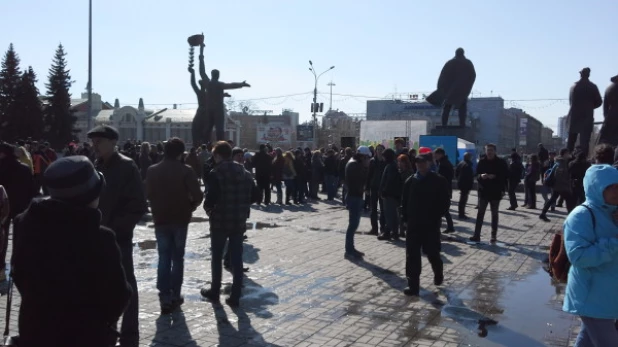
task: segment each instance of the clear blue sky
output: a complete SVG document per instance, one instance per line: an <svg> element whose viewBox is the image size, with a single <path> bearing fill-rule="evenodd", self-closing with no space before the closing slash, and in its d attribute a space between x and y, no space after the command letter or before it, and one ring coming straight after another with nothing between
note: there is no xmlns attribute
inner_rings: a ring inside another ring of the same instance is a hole
<svg viewBox="0 0 618 347"><path fill-rule="evenodd" d="M328 81L335 82L334 93L380 97L393 93L428 92L434 89L441 68L457 47L463 47L477 69L475 95L499 95L508 100L567 98L570 85L579 78L578 71L588 65L592 70L592 78L603 94L611 76L618 74L617 16L618 1L532 0L415 1L289 0L234 1L94 0L93 87L107 102L119 97L121 104L136 104L141 96L147 104L166 104L152 108L195 102L187 71L188 45L185 39L191 34L205 32L207 69L221 69L221 80L229 82L247 80L253 87L232 92L236 101L312 91L314 80L307 67L310 58L320 72L335 64L335 70L324 75L319 83L320 101L328 105ZM75 98L85 89L87 81L87 0L20 0L0 2L0 50L5 51L12 41L24 67L32 65L38 74L41 89L56 47L62 41L68 53L68 61L75 83L72 91ZM566 114L568 103L549 101L507 102L507 106L520 107L555 129L558 117ZM311 94L292 97L254 101L254 108L278 112L284 107L301 112L301 119L308 119ZM334 95L334 107L350 113L365 113L365 98ZM601 120L602 114L597 110L596 119Z"/></svg>

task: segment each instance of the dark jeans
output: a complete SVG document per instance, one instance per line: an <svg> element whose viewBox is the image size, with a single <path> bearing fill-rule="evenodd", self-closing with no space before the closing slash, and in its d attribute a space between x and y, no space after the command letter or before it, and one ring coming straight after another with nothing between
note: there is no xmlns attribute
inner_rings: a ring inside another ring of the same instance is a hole
<svg viewBox="0 0 618 347"><path fill-rule="evenodd" d="M528 207L532 208L536 208L536 182L530 181L526 181L525 184L526 195L526 199L525 203Z"/></svg>
<svg viewBox="0 0 618 347"><path fill-rule="evenodd" d="M211 287L212 291L215 295L219 295L221 290L223 254L226 242L229 238L228 249L230 253L230 258L233 276L232 288L230 297L234 299L239 299L241 295L242 283L243 278L242 249L243 236L242 233L235 233L229 236L221 233L216 232L211 234L212 257L211 264L212 282Z"/></svg>
<svg viewBox="0 0 618 347"><path fill-rule="evenodd" d="M615 326L615 319L602 319L585 317L581 317L581 328L574 345L574 347L595 347L618 346L618 332Z"/></svg>
<svg viewBox="0 0 618 347"><path fill-rule="evenodd" d="M409 288L417 293L420 288L420 278L422 266L421 255L421 251L426 254L435 276L443 276L443 262L440 255L441 244L440 233L440 227L441 221L437 221L433 226L429 225L417 226L408 226L406 241L406 275Z"/></svg>
<svg viewBox="0 0 618 347"><path fill-rule="evenodd" d="M469 196L470 190L460 190L460 199L458 205L458 213L460 217L464 216L466 215L465 211Z"/></svg>
<svg viewBox="0 0 618 347"><path fill-rule="evenodd" d="M447 211L444 216L446 220L447 224L447 230L452 231L450 230L454 230L453 220L451 215L450 210L447 210Z"/></svg>
<svg viewBox="0 0 618 347"><path fill-rule="evenodd" d="M372 188L370 192L371 208L371 212L370 217L372 229L378 231L383 232L385 227L386 222L384 210L383 200L379 198L378 189ZM380 211L379 218L378 217L378 206ZM378 220L379 222L379 230L378 227Z"/></svg>
<svg viewBox="0 0 618 347"><path fill-rule="evenodd" d="M337 186L338 182L337 184L338 177L334 175L325 175L324 180L326 187L328 200L333 200L335 197L338 189Z"/></svg>
<svg viewBox="0 0 618 347"><path fill-rule="evenodd" d="M346 232L345 251L348 252L352 252L355 250L354 241L354 237L359 225L363 209L364 201L362 197L352 196L348 196L347 203L348 210L349 214L349 222L348 227Z"/></svg>
<svg viewBox="0 0 618 347"><path fill-rule="evenodd" d="M575 183L573 189L573 195L575 207L581 204L585 201L585 192L582 184Z"/></svg>
<svg viewBox="0 0 618 347"><path fill-rule="evenodd" d="M579 143L583 151L587 155L588 155L589 145L591 138L591 133L590 133L585 132L580 134L576 133L570 133L568 134L567 143L567 147L571 153L574 151L575 145L577 141L578 136L579 134Z"/></svg>
<svg viewBox="0 0 618 347"><path fill-rule="evenodd" d="M461 127L465 127L465 122L467 115L467 102L462 103L464 104L459 105L458 110L459 122ZM447 126L448 122L448 120L453 105L451 105L445 104L443 108L442 115L442 126Z"/></svg>
<svg viewBox="0 0 618 347"><path fill-rule="evenodd" d="M10 231L10 227L12 218L7 218L3 224L2 222L0 233L0 270L4 270L6 267L6 257L8 249L8 244Z"/></svg>
<svg viewBox="0 0 618 347"><path fill-rule="evenodd" d="M310 182L310 189L309 196L314 199L318 198L319 184L319 180L316 178L312 178Z"/></svg>
<svg viewBox="0 0 618 347"><path fill-rule="evenodd" d="M256 180L257 185L260 190L260 191L263 196L263 200L259 202L261 203L263 201L264 204L270 204L271 200L271 192L270 181L270 177L264 176L258 176L257 175Z"/></svg>
<svg viewBox="0 0 618 347"><path fill-rule="evenodd" d="M492 237L496 237L498 227L499 219L499 210L500 200L492 200L490 201L483 198L479 197L479 206L475 228L474 237L480 238L481 230L483 225L485 213L488 205L490 205L491 213L491 233Z"/></svg>
<svg viewBox="0 0 618 347"><path fill-rule="evenodd" d="M282 183L281 181L277 181L273 183L273 184L276 189L277 199L277 203L282 203L283 197Z"/></svg>
<svg viewBox="0 0 618 347"><path fill-rule="evenodd" d="M124 346L138 346L139 342L139 310L138 289L134 271L133 254L133 244L132 239L128 239L124 240L117 240L120 250L122 263L127 280L131 287L133 292L129 303L123 315L120 333L120 343Z"/></svg>
<svg viewBox="0 0 618 347"><path fill-rule="evenodd" d="M33 178L33 182L34 186L33 188L35 193L35 196L41 195L41 189L43 186L43 175L41 174L34 174Z"/></svg>
<svg viewBox="0 0 618 347"><path fill-rule="evenodd" d="M516 181L512 180L514 181L509 181L508 188L508 194L510 203L510 207L515 208L519 207L518 206L516 195L516 191L520 183L519 179Z"/></svg>
<svg viewBox="0 0 618 347"><path fill-rule="evenodd" d="M382 199L384 206L384 212L386 223L386 227L384 231L384 235L390 235L397 236L399 231L399 216L400 198L387 197Z"/></svg>
<svg viewBox="0 0 618 347"><path fill-rule="evenodd" d="M184 257L186 241L187 237L188 225L162 225L160 226L155 226L155 233L159 258L157 282L157 288L159 292L160 303L170 303L180 299L183 280L184 268Z"/></svg>
<svg viewBox="0 0 618 347"><path fill-rule="evenodd" d="M541 216L545 216L551 206L555 206L555 204L559 197L562 197L566 203L567 207L567 211L570 213L575 207L575 201L571 193L561 193L554 191L553 191L551 196L549 200L545 203L541 213Z"/></svg>
<svg viewBox="0 0 618 347"><path fill-rule="evenodd" d="M284 179L286 190L285 199L287 204L288 203L289 203L291 198L294 202L297 202L296 187L296 180L294 179L286 179L285 181Z"/></svg>
<svg viewBox="0 0 618 347"><path fill-rule="evenodd" d="M346 201L348 190L347 184L344 182L343 181L342 188L342 202L345 206L346 202Z"/></svg>
<svg viewBox="0 0 618 347"><path fill-rule="evenodd" d="M296 178L296 201L301 202L305 200L308 195L307 182L304 178Z"/></svg>

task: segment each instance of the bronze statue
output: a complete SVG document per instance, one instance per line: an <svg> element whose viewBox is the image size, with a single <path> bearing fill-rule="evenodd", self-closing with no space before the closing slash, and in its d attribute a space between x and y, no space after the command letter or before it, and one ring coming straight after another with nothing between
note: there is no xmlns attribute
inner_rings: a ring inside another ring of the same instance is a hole
<svg viewBox="0 0 618 347"><path fill-rule="evenodd" d="M585 68L580 71L580 80L573 85L570 90L570 107L568 115L568 132L567 147L572 153L579 134L579 142L583 152L588 154L588 151L594 124L594 110L602 105L603 101L600 94L598 87L589 80L591 69Z"/></svg>
<svg viewBox="0 0 618 347"><path fill-rule="evenodd" d="M473 63L465 57L463 48L457 48L455 57L447 62L444 66L438 80L437 90L427 97L426 101L435 106L439 107L443 107L442 118L442 126L447 126L450 113L453 107L457 108L461 128L465 126L467 115L467 99L472 90L476 77L476 73Z"/></svg>
<svg viewBox="0 0 618 347"><path fill-rule="evenodd" d="M599 134L599 143L609 144L615 147L618 145L618 75L610 79L611 83L609 87L606 89L605 94L603 108L604 121Z"/></svg>
<svg viewBox="0 0 618 347"><path fill-rule="evenodd" d="M224 83L219 81L219 70L213 69L211 73L212 79L210 79L206 73L203 53L204 49L204 36L203 35L194 35L188 38L190 46L189 71L191 74L191 84L198 98L198 109L192 123L193 146L198 146L201 144L210 142L213 126L216 130L216 139L220 141L225 139L225 131L224 127L225 113L224 98L231 96L224 90L231 89L235 89L251 86L244 81L240 83ZM193 51L194 47L200 45L199 66L199 71L201 79L199 82L199 88L195 80L195 72L193 66Z"/></svg>

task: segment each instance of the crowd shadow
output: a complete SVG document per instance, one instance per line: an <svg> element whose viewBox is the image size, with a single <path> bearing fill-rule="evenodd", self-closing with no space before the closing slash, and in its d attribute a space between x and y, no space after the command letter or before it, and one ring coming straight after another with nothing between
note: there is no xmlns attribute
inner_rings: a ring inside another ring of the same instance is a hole
<svg viewBox="0 0 618 347"><path fill-rule="evenodd" d="M370 272L373 276L378 278L395 290L403 290L407 285L407 280L402 278L395 272L384 268L378 265L368 262L361 259L356 261L350 261L354 264Z"/></svg>
<svg viewBox="0 0 618 347"><path fill-rule="evenodd" d="M155 336L153 337L151 346L175 346L200 347L193 338L186 323L185 313L182 311L177 311L169 315L161 315L155 322L156 327Z"/></svg>

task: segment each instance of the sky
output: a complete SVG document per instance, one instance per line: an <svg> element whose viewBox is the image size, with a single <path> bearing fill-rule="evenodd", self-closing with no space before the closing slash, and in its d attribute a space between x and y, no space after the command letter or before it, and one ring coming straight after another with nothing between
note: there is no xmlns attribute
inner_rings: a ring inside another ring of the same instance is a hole
<svg viewBox="0 0 618 347"><path fill-rule="evenodd" d="M252 87L230 91L236 101L251 100L252 108L279 113L285 108L300 112L301 120L309 120L314 78L308 68L311 59L318 73L335 66L318 81L318 102L329 105L329 82L333 81L333 107L349 114L366 113L366 100L388 98L395 94L420 94L434 91L442 65L453 56L456 47L463 47L478 72L472 96L500 96L507 100L504 106L521 108L555 130L558 118L568 112L568 91L583 67L591 67L591 78L603 94L611 76L618 75L617 23L618 1L610 0L535 0L414 1L400 0L279 0L241 1L93 0L93 90L112 104L117 97L122 105L136 105L141 96L148 108L158 109L177 104L183 108L195 108L196 98L189 84L187 36L204 32L206 69L218 68L225 83L247 81ZM39 88L43 91L53 55L59 43L64 45L72 78L75 82L71 91L76 99L85 91L88 78L88 0L0 0L0 51L5 51L12 42L24 68L32 65L39 78ZM599 108L594 115L598 122L603 119Z"/></svg>

